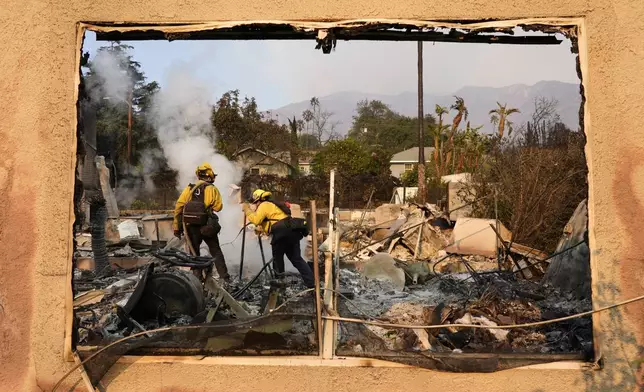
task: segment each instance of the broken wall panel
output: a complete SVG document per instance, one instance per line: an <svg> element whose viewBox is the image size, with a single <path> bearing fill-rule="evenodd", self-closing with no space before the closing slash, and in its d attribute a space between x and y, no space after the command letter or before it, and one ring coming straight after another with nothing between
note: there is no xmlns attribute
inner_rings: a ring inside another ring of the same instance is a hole
<svg viewBox="0 0 644 392"><path fill-rule="evenodd" d="M511 241L511 233L502 223L492 219L462 218L457 220L450 241L451 245L444 249L448 252L469 255L479 255L489 257L495 257L497 254L497 249L501 244L493 226L499 228L499 233L503 241Z"/></svg>

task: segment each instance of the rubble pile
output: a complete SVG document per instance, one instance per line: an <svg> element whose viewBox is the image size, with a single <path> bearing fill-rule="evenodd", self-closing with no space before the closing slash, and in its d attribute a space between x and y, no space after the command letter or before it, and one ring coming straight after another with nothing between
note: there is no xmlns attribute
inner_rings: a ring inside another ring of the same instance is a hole
<svg viewBox="0 0 644 392"><path fill-rule="evenodd" d="M384 204L376 209L374 225L368 226L364 225L362 221L346 223L341 229L342 235L340 242L343 253L351 255L354 261L366 260L376 253L383 251L392 254L396 259L409 260L416 258L425 259L435 256L437 252L448 244L449 231L443 232L435 226L439 222L434 217L439 214L433 205L421 206L411 204L406 206Z"/></svg>
<svg viewBox="0 0 644 392"><path fill-rule="evenodd" d="M73 278L75 324L78 346L101 346L131 334L170 326L197 325L211 323L230 323L241 319L267 315L274 281L266 271L250 284L249 280L232 279L226 290L236 297L232 306L224 300L213 287L201 282L189 268L169 264L166 260L183 259L202 261L212 259L208 257L196 258L168 246L165 250L155 249L133 249L127 242L119 246L112 244L109 254L112 268L100 274L85 269L75 268ZM267 329L265 335L259 327L248 337L248 330L243 328L231 328L224 338L204 338L204 334L197 334L187 338L182 334L176 334L164 341L150 339L146 347L165 348L199 348L205 351L222 353L228 350L245 349L288 349L296 355L316 351L317 341L310 337L314 334L312 321L294 319L278 322L276 327ZM283 287L279 293L279 299L273 306L289 300L277 313L315 314L313 296L296 296L306 289L298 276L288 275L282 281ZM91 250L78 247L75 259L92 258ZM120 267L125 258L145 261L127 268ZM274 341L268 346L263 339L268 337ZM280 335L278 345L275 341L276 332ZM178 245L173 241L168 245Z"/></svg>
<svg viewBox="0 0 644 392"><path fill-rule="evenodd" d="M511 241L513 234L498 221L472 218L459 218L453 224L432 205L385 205L376 209L376 224L370 227L361 225L340 227L342 238L339 251L341 256L340 287L354 292L353 300L339 298L342 316L405 325L431 325L446 324L445 328L433 329L392 328L372 325L356 327L342 323L345 333L341 339L340 350L346 355L383 351L478 352L534 353L541 354L577 352L592 355L592 326L590 316L559 323L527 328L451 328L448 324L462 324L494 327L539 322L591 310L590 296L574 295L539 282L547 270L549 257L546 253ZM374 351L365 350L366 345Z"/></svg>
<svg viewBox="0 0 644 392"><path fill-rule="evenodd" d="M559 323L517 328L507 326L545 321L590 310L590 298L583 292L572 293L543 279L552 256L565 266L569 251L564 242L553 256L513 241L511 232L498 221L464 217L452 222L433 205L382 205L375 210L375 223L367 225L364 220L336 223L337 242L333 245L318 232L322 278L325 260L337 263L336 309L340 316L377 322L421 327L413 328L345 322L339 322L337 354L380 358L402 353L448 354L473 353L580 354L590 358L592 354L592 323L590 317L578 318ZM153 335L144 347L165 350L157 353L172 353L189 348L203 353L224 355L259 354L286 355L316 354L318 341L314 326L315 302L311 292L301 295L306 290L298 274L277 280L268 265L253 279L234 279L227 286L201 271L213 262L209 257L194 257L177 250L183 246L175 237L166 243L148 241L136 224L125 221L118 225L118 237L106 245L110 271L96 271L92 263L91 235L87 234L77 236L73 285L77 344L81 346L101 346L126 336L168 326L205 326L194 333L175 333L169 336ZM304 249L309 260L314 253L310 243ZM236 326L235 321L254 320L247 326ZM573 253L583 264L586 252ZM574 239L584 237L581 225ZM483 328L456 327L452 325L475 325ZM429 325L442 325L438 328L421 328Z"/></svg>
<svg viewBox="0 0 644 392"><path fill-rule="evenodd" d="M413 325L430 325L447 324L445 328L423 330L403 328L392 328L368 325L360 332L380 339L387 350L396 351L470 352L557 353L581 352L590 355L592 351L592 325L590 317L575 319L560 323L530 328L494 329L449 328L448 324L460 324L496 326L531 323L570 315L592 309L590 299L579 300L561 295L557 290L539 285L525 280L517 280L510 274L485 274L477 284L464 274L435 276L423 285L411 286L399 292L390 282L368 279L357 272L342 270L340 282L342 287L352 287L355 295L352 300L340 299L343 316L371 319L386 323ZM339 350L346 355L363 351L354 347L361 342L354 336L341 335Z"/></svg>
<svg viewBox="0 0 644 392"><path fill-rule="evenodd" d="M538 280L543 276L547 268L547 256L544 252L512 242L512 233L498 221L486 219L459 218L454 224L432 204L423 205L411 204L405 206L385 204L376 209L375 218L376 223L370 226L364 225L362 221L356 222L341 222L338 229L340 234L339 249L342 265L360 270L367 267L375 255L384 253L390 255L405 272L407 284L416 284L418 279L424 280L429 276L442 273L476 273L498 270L500 266L503 270L515 272L520 278ZM321 251L328 251L329 247L328 239L321 246Z"/></svg>

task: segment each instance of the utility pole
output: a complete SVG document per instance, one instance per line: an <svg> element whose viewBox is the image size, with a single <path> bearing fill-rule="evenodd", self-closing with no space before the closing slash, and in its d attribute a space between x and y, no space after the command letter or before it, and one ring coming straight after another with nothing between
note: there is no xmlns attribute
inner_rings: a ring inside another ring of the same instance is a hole
<svg viewBox="0 0 644 392"><path fill-rule="evenodd" d="M419 151L418 156L418 197L423 205L426 201L426 191L425 168L424 143L424 119L423 96L423 41L418 41L418 89L418 122L419 126L418 133L418 147Z"/></svg>

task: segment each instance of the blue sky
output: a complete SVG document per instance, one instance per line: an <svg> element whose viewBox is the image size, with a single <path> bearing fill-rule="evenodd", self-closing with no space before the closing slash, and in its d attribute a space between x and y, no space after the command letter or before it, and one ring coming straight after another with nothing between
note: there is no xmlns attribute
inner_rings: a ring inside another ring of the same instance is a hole
<svg viewBox="0 0 644 392"><path fill-rule="evenodd" d="M229 89L239 89L243 95L254 96L262 110L274 109L295 102L343 91L357 91L381 94L393 94L416 90L416 42L338 41L336 51L326 55L314 48L316 42L312 41L135 41L126 42L133 47L133 58L139 62L148 80L156 80L163 88L166 70L180 62L188 64L199 78L209 85L215 93L213 100ZM426 93L450 94L464 86L487 86L498 87L521 83L530 85L542 80L555 80L574 83L578 82L575 67L575 57L570 51L570 41L555 46L529 46L450 43L424 43L424 88ZM96 41L94 32L87 31L83 49L93 56L97 48L108 43Z"/></svg>

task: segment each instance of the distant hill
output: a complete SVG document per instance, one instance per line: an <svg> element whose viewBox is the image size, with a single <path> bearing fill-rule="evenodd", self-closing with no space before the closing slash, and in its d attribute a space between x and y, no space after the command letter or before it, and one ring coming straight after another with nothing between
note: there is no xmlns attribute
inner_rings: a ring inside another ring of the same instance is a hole
<svg viewBox="0 0 644 392"><path fill-rule="evenodd" d="M448 107L454 102L455 95L463 98L469 111L469 116L472 126L483 125L484 132L490 133L493 129L488 115L489 111L497 107L496 102L520 109L521 113L512 115L511 119L518 126L529 119L533 111L534 98L542 96L548 98L555 98L559 102L558 111L562 121L572 129L576 129L580 126L578 117L581 98L579 91L579 85L555 81L542 81L530 86L520 84L503 87L483 87L469 86L462 88L450 95L436 95L424 94L425 112L433 114L436 103ZM389 105L391 109L402 114L415 117L417 113L417 92L407 92L396 95L387 95L356 92L339 92L323 97L318 97L324 110L334 113L333 121L338 122L337 131L344 135L351 126L357 102L365 99L379 100ZM270 111L279 116L280 121L286 123L288 118L295 116L299 118L304 110L309 107L309 101L301 101Z"/></svg>

